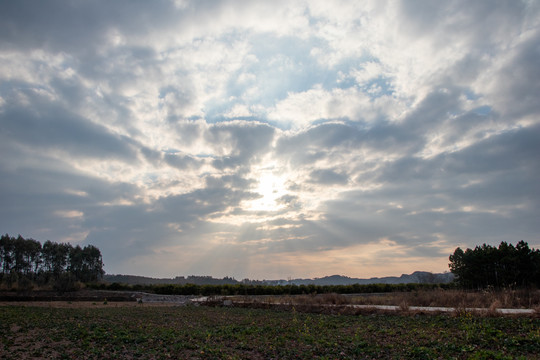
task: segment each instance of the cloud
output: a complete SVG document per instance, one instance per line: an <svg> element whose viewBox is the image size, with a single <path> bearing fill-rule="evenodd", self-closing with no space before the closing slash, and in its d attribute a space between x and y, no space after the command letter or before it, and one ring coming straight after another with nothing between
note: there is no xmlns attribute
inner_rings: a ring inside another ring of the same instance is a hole
<svg viewBox="0 0 540 360"><path fill-rule="evenodd" d="M504 115L506 119L514 119L514 121L524 120L538 113L539 109L538 105L534 98L534 93L539 90L538 79L540 79L540 73L535 63L538 53L539 42L537 29L533 30L531 29L517 38L508 53L503 56L493 63L493 70L484 74L479 82L482 87L493 102L493 107ZM487 74L493 73L491 77Z"/></svg>
<svg viewBox="0 0 540 360"><path fill-rule="evenodd" d="M120 158L125 160L136 161L136 143L130 139L113 133L106 128L90 121L64 108L44 99L34 89L29 91L21 92L15 96L21 98L18 105L13 98L8 106L4 107L0 117L2 134L5 140L18 142L36 149L48 150L53 149L63 151L70 154L85 157L94 157L103 159ZM25 103L33 104L33 109L29 110Z"/></svg>
<svg viewBox="0 0 540 360"><path fill-rule="evenodd" d="M267 151L274 135L274 129L264 124L240 122L234 122L230 123L220 123L210 127L205 135L205 139L209 145L213 147L217 155L223 155L235 159L232 161L241 164L246 164L259 154Z"/></svg>
<svg viewBox="0 0 540 360"><path fill-rule="evenodd" d="M53 1L47 4L35 4L29 1L23 1L17 4L6 3L2 5L2 24L3 32L2 42L10 48L18 48L31 50L37 48L49 49L54 52L63 51L85 55L91 54L102 47L104 43L114 45L123 41L122 36L139 38L150 35L155 35L157 31L171 25L171 22L175 20L175 16L180 14L171 2L165 2L150 8L143 2L137 1L133 3L120 1L116 3L100 2L95 4L79 3L66 4L62 1ZM152 19L160 18L160 23L155 23ZM49 16L42 16L45 12Z"/></svg>
<svg viewBox="0 0 540 360"><path fill-rule="evenodd" d="M319 169L311 172L310 177L311 177L311 181L317 183L326 185L341 184L347 184L347 176L329 169Z"/></svg>
<svg viewBox="0 0 540 360"><path fill-rule="evenodd" d="M199 165L197 161L194 157L189 156L185 156L174 154L165 154L164 159L167 164L171 166L179 169L183 169L191 167L195 167Z"/></svg>
<svg viewBox="0 0 540 360"><path fill-rule="evenodd" d="M0 215L1 231L39 239L95 244L103 251L107 272L160 276L199 274L260 278L341 274L352 276L383 276L418 270L447 271L447 256L455 247L524 239L538 248L538 117L538 55L540 7L531 1L479 1L471 4L458 0L439 4L424 1L254 2L239 1L87 2L1 2L0 11L0 198L5 205Z"/></svg>
<svg viewBox="0 0 540 360"><path fill-rule="evenodd" d="M313 163L328 156L335 149L347 149L355 144L362 145L358 140L361 133L356 127L340 123L328 123L312 127L303 131L288 133L284 133L278 140L276 146L276 153L294 165L301 164ZM302 149L302 151L296 151L296 149Z"/></svg>

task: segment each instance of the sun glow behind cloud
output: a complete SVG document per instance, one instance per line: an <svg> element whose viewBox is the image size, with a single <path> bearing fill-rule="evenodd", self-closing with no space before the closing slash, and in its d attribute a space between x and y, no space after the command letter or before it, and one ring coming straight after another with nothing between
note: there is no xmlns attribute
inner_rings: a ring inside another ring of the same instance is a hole
<svg viewBox="0 0 540 360"><path fill-rule="evenodd" d="M279 202L279 199L287 193L285 186L285 180L281 177L277 176L272 173L272 169L261 169L258 175L258 185L253 191L261 196L260 198L249 201L245 208L249 211L278 211L284 207L284 204Z"/></svg>

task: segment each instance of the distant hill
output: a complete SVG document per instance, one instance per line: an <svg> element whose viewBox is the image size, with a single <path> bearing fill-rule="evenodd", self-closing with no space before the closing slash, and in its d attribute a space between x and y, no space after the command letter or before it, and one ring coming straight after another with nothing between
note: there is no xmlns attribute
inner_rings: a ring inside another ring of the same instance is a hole
<svg viewBox="0 0 540 360"><path fill-rule="evenodd" d="M106 274L103 278L104 281L111 283L118 283L132 285L145 285L168 284L182 284L209 285L240 284L241 283L233 278L227 277L222 279L218 279L208 276L190 276L186 277L182 276L178 276L174 278L156 278L131 275L112 275Z"/></svg>
<svg viewBox="0 0 540 360"><path fill-rule="evenodd" d="M334 275L321 278L309 279L297 279L291 280L287 283L299 285L303 284L308 285L308 284L321 285L341 285L364 284L395 284L418 283L448 283L453 281L454 277L452 273L444 273L434 274L429 272L417 271L411 274L403 274L398 277L375 277L367 279L352 278L339 275Z"/></svg>
<svg viewBox="0 0 540 360"><path fill-rule="evenodd" d="M104 281L111 283L119 283L133 285L177 284L213 285L236 284L269 285L340 285L363 284L394 284L417 283L448 283L453 281L454 277L452 273L433 273L421 271L417 271L411 274L403 274L398 277L375 277L367 279L353 278L340 275L335 275L311 279L273 280L252 280L246 279L239 281L230 277L226 277L222 279L218 279L208 276L181 276L173 278L157 278L129 275L113 275L105 274Z"/></svg>

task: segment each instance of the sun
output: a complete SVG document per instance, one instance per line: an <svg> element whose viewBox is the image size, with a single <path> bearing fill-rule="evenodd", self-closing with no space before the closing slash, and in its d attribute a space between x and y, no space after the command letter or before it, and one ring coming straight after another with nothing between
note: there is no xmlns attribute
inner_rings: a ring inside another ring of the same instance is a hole
<svg viewBox="0 0 540 360"><path fill-rule="evenodd" d="M261 197L251 201L248 203L247 210L254 211L276 211L286 206L278 201L282 196L286 194L285 179L281 176L277 176L270 170L263 170L260 174L257 186L252 191L259 194Z"/></svg>

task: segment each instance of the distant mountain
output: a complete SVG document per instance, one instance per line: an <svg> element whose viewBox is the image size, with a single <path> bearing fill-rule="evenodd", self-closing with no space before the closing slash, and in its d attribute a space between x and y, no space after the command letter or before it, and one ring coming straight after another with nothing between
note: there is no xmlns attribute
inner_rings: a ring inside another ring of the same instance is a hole
<svg viewBox="0 0 540 360"><path fill-rule="evenodd" d="M240 284L240 282L234 279L235 278L226 277L222 279L218 279L208 276L188 276L187 278L183 276L178 276L174 278L157 278L129 275L112 275L106 274L103 278L104 281L111 283L118 283L132 285L147 285L170 284L177 284L181 285L185 284L206 285Z"/></svg>
<svg viewBox="0 0 540 360"><path fill-rule="evenodd" d="M453 281L454 277L452 273L444 273L434 274L429 272L417 271L411 274L403 274L399 277L375 277L367 279L351 278L346 276L334 275L321 278L309 279L296 279L288 281L289 284L303 285L302 284L308 285L310 284L319 285L341 285L364 284L395 284L418 283L431 283L435 284L440 283L448 283Z"/></svg>
<svg viewBox="0 0 540 360"><path fill-rule="evenodd" d="M421 271L417 271L411 274L403 274L398 277L375 277L367 279L352 278L340 275L335 275L311 279L273 280L252 280L246 279L239 281L229 277L218 279L208 276L181 276L173 278L157 278L129 275L113 275L105 274L104 281L111 283L119 283L133 285L177 284L213 285L236 284L265 285L341 285L364 284L394 284L417 283L448 283L454 280L454 275L451 273L433 273Z"/></svg>
<svg viewBox="0 0 540 360"><path fill-rule="evenodd" d="M102 277L104 281L110 283L117 283L133 285L148 285L167 284L171 284L175 283L174 279L162 278L154 278L141 276L129 275L119 275L106 274Z"/></svg>

